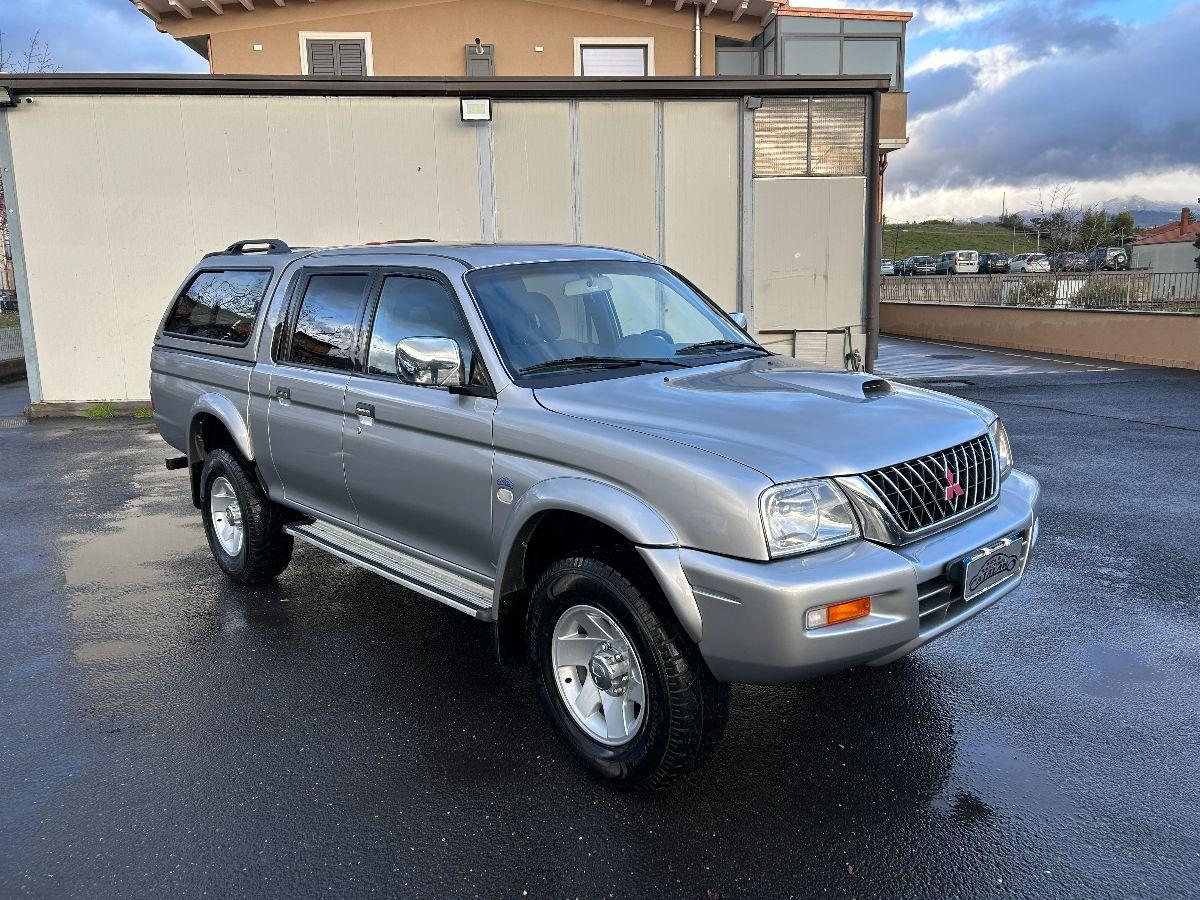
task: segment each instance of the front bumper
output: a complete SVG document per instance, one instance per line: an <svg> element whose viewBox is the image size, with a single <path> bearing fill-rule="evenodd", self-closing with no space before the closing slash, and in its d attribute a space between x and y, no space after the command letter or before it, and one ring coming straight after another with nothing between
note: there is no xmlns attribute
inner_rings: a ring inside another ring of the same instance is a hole
<svg viewBox="0 0 1200 900"><path fill-rule="evenodd" d="M955 584L947 591L947 570L975 550L1011 534L1022 534L1026 542L1025 563L1036 541L1040 490L1035 478L1015 470L1004 481L995 506L973 518L910 545L890 547L863 541L771 563L738 560L693 550L680 551L680 561L701 616L700 650L716 678L727 681L769 683L792 681L861 664L882 665L899 658L961 624L1012 591L1022 579L1024 571L968 602ZM805 630L804 617L808 608L870 595L872 612L864 618L820 629Z"/></svg>

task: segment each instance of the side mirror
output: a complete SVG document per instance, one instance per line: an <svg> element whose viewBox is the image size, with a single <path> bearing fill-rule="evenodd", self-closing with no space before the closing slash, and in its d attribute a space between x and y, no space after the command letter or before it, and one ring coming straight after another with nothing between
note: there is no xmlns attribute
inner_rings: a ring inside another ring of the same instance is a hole
<svg viewBox="0 0 1200 900"><path fill-rule="evenodd" d="M740 328L744 331L748 329L747 319L745 314L741 312L734 312L729 314L732 321Z"/></svg>
<svg viewBox="0 0 1200 900"><path fill-rule="evenodd" d="M445 387L459 387L463 381L463 364L461 351L456 341L449 337L409 337L397 343L395 353L397 368L401 380L414 385Z"/></svg>

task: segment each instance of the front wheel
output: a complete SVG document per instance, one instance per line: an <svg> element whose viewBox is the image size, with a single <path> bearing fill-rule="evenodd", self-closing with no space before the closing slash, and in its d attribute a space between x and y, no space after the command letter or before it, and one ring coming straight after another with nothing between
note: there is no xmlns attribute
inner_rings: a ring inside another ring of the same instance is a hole
<svg viewBox="0 0 1200 900"><path fill-rule="evenodd" d="M582 764L603 781L620 788L659 789L700 764L718 742L728 715L728 686L714 679L693 643L670 615L661 613L651 601L654 590L605 561L577 556L550 565L533 590L528 635L539 695L557 735Z"/></svg>
<svg viewBox="0 0 1200 900"><path fill-rule="evenodd" d="M293 537L283 531L279 510L267 497L250 467L239 457L228 451L217 449L206 459L202 476L202 510L206 534L214 558L224 572L239 583L252 584L272 580L290 564L293 548Z"/></svg>

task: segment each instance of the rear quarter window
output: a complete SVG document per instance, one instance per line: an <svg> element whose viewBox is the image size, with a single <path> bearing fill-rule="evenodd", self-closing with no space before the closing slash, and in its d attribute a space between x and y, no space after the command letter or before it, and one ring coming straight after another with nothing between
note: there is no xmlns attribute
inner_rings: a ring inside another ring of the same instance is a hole
<svg viewBox="0 0 1200 900"><path fill-rule="evenodd" d="M244 345L249 339L271 276L271 270L219 270L202 272L195 276L177 300L164 325L164 334L208 341Z"/></svg>

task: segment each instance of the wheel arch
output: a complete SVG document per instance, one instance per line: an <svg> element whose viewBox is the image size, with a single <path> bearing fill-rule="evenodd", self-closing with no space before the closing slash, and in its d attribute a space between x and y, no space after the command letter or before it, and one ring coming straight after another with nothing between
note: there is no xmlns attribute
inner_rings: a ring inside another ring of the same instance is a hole
<svg viewBox="0 0 1200 900"><path fill-rule="evenodd" d="M611 545L662 593L678 621L693 640L700 641L700 611L679 562L679 539L669 524L648 504L621 488L589 479L566 477L541 482L524 494L513 511L500 546L494 600L497 650L502 662L515 665L524 661L525 631L531 588L548 563L571 553Z"/></svg>
<svg viewBox="0 0 1200 900"><path fill-rule="evenodd" d="M205 459L214 449L226 449L234 451L257 469L249 430L241 413L233 402L226 395L208 391L197 398L192 407L189 418L187 445L193 504L199 508L203 499L201 477Z"/></svg>

